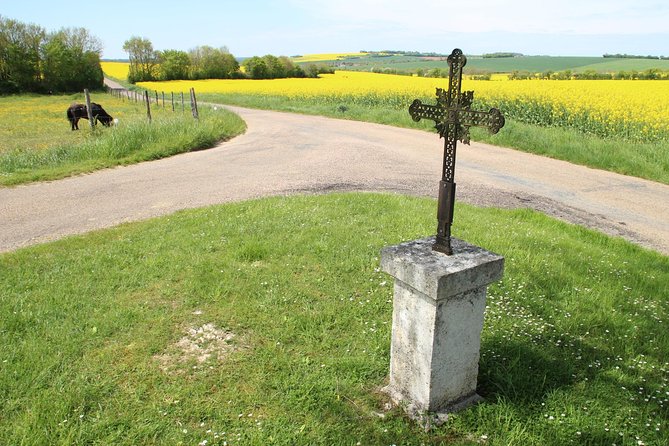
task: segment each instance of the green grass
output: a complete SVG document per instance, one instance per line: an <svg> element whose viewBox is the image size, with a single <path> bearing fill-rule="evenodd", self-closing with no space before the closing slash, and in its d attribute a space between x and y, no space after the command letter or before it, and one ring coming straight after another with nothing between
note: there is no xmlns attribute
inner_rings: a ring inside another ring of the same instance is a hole
<svg viewBox="0 0 669 446"><path fill-rule="evenodd" d="M578 164L669 184L669 153L666 142L639 143L620 139L599 137L571 129L537 126L508 119L505 126L497 135L490 135L485 131L478 129L472 129L473 139L567 161ZM317 100L311 101L296 101L283 97L228 94L204 94L202 100L254 108L259 108L318 115L434 131L433 122L424 120L416 124L409 116L408 108L399 110L392 107L397 104L385 105L366 105L343 102L339 104L327 104Z"/></svg>
<svg viewBox="0 0 669 446"><path fill-rule="evenodd" d="M645 143L633 142L611 138L602 138L581 133L575 130L556 127L549 128L508 120L503 129L497 135L492 135L481 129L472 129L473 139L479 141L563 160L577 164L659 182L669 185L669 153L666 142Z"/></svg>
<svg viewBox="0 0 669 446"><path fill-rule="evenodd" d="M507 211L457 205L454 235L506 256L505 279L490 288L483 337L478 390L487 402L451 417L445 425L426 433L396 409L379 418L385 399L378 391L388 375L392 286L391 278L379 271L379 251L383 246L433 234L435 200L373 194L335 194L265 199L191 211L0 255L0 445L87 444L137 445L142 444L273 445L317 444L330 445L477 445L623 445L666 445L669 441L669 332L664 328L669 317L669 259L627 243L526 210ZM235 334L226 357L179 362L177 342L191 329L210 324ZM171 366L163 372L159 358L171 353Z"/></svg>
<svg viewBox="0 0 669 446"><path fill-rule="evenodd" d="M115 118L119 118L119 125L108 129L100 125L91 131L87 120L81 120L79 126L81 130L72 132L64 113L71 102L84 100L78 95L70 96L17 96L0 98L0 137L0 185L9 186L33 181L52 180L109 167L129 164L166 157L179 153L211 147L220 141L228 139L244 131L245 125L240 118L224 110L214 111L202 106L199 121L194 120L189 112L171 111L171 105L165 108L153 106L151 124L146 118L146 110L143 104L125 101L107 95L100 94L92 96L92 101L100 103Z"/></svg>

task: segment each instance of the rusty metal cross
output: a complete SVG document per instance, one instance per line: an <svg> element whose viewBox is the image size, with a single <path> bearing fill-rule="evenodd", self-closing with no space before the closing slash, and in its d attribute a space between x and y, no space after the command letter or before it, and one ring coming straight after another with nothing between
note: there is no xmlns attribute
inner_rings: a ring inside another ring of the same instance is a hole
<svg viewBox="0 0 669 446"><path fill-rule="evenodd" d="M437 214L438 224L436 239L432 249L451 256L452 252L450 240L454 209L455 189L456 185L454 181L456 146L458 140L466 144L470 144L469 128L473 126L487 128L493 134L497 133L504 125L505 121L503 116L498 109L493 108L486 112L471 110L473 99L473 91L461 92L462 69L466 63L466 58L460 49L454 49L448 58L449 72L449 87L447 91L440 88L436 89L437 105L426 105L416 98L409 108L409 112L415 122L424 118L435 121L439 135L445 139L442 178L439 184L438 210Z"/></svg>

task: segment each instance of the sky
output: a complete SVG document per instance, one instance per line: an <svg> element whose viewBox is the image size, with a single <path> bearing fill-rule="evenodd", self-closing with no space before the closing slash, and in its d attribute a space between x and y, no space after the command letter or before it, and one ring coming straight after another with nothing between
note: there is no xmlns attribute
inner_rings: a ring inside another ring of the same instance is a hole
<svg viewBox="0 0 669 446"><path fill-rule="evenodd" d="M600 56L606 53L669 56L669 2L665 0L490 0L459 1L445 0L211 0L132 0L101 1L68 3L54 0L0 0L0 15L26 23L34 23L52 32L67 27L84 27L103 42L103 59L127 58L122 43L134 36L149 39L156 50L176 49L186 51L197 46L226 47L237 57L271 54L291 56L304 54L391 50L431 52L449 54L456 46L468 54L515 52L530 55L575 56Z"/></svg>

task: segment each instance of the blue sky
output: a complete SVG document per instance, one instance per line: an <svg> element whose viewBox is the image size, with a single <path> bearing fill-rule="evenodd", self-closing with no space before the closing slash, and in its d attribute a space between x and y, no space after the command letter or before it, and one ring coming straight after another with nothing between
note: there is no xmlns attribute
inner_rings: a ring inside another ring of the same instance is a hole
<svg viewBox="0 0 669 446"><path fill-rule="evenodd" d="M124 41L133 36L148 38L157 50L172 49L187 50L199 45L227 46L236 57L270 54L287 55L332 52L355 52L361 50L405 50L448 53L457 46L469 54L510 51L532 55L599 56L605 53L651 54L669 56L669 2L662 0L478 0L471 1L433 0L250 0L222 1L128 0L65 3L52 0L1 0L0 13L3 17L40 25L51 32L64 27L85 27L104 44L103 58L124 58L128 55L122 49Z"/></svg>

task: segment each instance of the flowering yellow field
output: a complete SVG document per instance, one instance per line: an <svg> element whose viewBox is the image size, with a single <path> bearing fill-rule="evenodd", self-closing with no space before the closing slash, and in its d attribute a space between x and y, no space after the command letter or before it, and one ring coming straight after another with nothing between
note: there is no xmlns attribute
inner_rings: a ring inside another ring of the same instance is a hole
<svg viewBox="0 0 669 446"><path fill-rule="evenodd" d="M500 108L508 117L531 123L554 126L567 126L603 136L620 136L642 140L669 139L669 82L656 81L596 80L522 80L503 82L464 79L462 88L474 90L478 106ZM297 100L313 100L335 104L348 103L401 109L408 106L414 98L432 99L436 87L446 87L446 79L412 77L360 72L338 71L334 74L321 75L321 79L233 80L219 80L148 82L138 84L150 90L186 92L193 86L198 93L229 93L288 96ZM111 76L125 78L128 64L105 62L102 69Z"/></svg>
<svg viewBox="0 0 669 446"><path fill-rule="evenodd" d="M330 53L328 54L310 54L297 57L293 57L292 60L297 63L312 62L319 62L337 60L348 57L353 57L366 55L368 53Z"/></svg>
<svg viewBox="0 0 669 446"><path fill-rule="evenodd" d="M504 82L474 81L464 82L465 88L475 90L475 97L481 98L489 106L498 107L511 117L526 122L552 126L571 127L602 136L619 136L645 141L669 139L669 82L642 80L629 81L625 80L524 80Z"/></svg>
<svg viewBox="0 0 669 446"><path fill-rule="evenodd" d="M499 107L507 117L525 122L554 126L566 126L602 136L625 137L640 140L669 139L669 82L658 81L594 80L523 80L503 82L472 80L463 80L463 89L473 90L479 107ZM299 100L317 100L323 103L341 104L346 103L403 109L415 98L432 101L436 87L447 87L446 79L425 78L358 72L338 71L334 74L322 75L320 79L232 80L178 81L140 84L143 88L176 92L187 91L193 86L198 93L220 93L285 96Z"/></svg>
<svg viewBox="0 0 669 446"><path fill-rule="evenodd" d="M122 62L101 62L101 66L104 73L108 76L119 79L123 80L127 79L129 68L129 64Z"/></svg>

